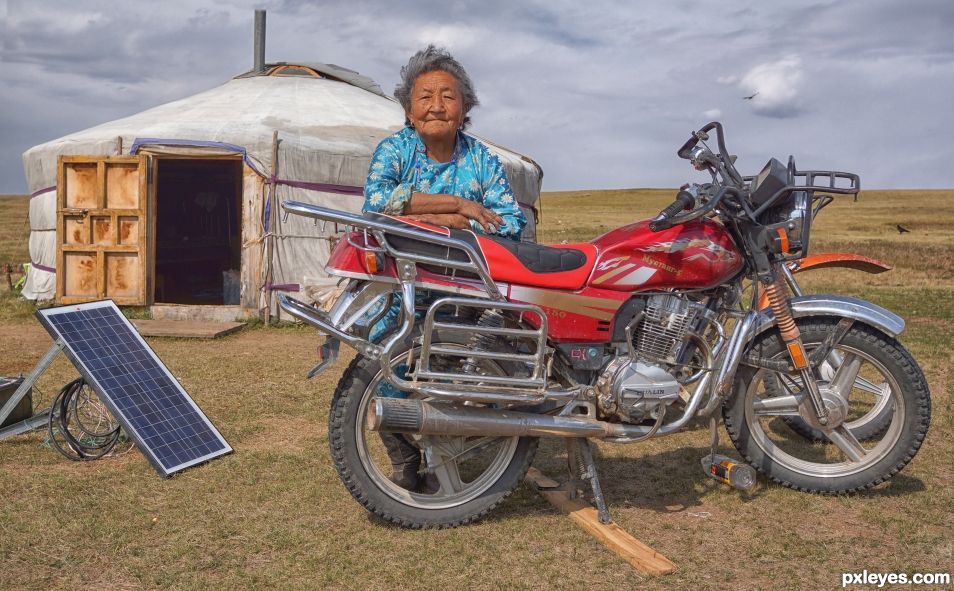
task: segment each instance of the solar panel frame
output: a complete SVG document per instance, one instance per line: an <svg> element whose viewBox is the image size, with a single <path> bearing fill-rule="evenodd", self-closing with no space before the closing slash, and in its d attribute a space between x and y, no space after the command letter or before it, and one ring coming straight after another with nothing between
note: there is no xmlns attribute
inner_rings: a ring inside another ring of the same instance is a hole
<svg viewBox="0 0 954 591"><path fill-rule="evenodd" d="M232 452L233 449L111 299L38 310L35 315L52 337L64 343L64 352L86 381L90 385L157 472L165 477L192 466ZM142 388L143 383L130 377L125 365L139 364L135 376L145 376L159 386L161 394L169 401L174 395L180 398L173 407L156 404L156 399L147 397L156 391ZM84 346L94 341L107 344L113 353L127 363L119 370L91 356ZM200 438L202 446L209 449L191 448L183 452L194 451L195 458L172 451L173 459L157 452L152 443L156 438L171 450L174 443L177 450L190 437ZM84 314L78 318L86 324L74 330L62 330L65 323L77 324L76 317L66 318L66 314ZM109 324L95 326L95 335L87 325L95 322L93 316L109 320ZM181 418L194 419L185 425L177 424L173 411ZM169 430L179 430L184 437L168 438ZM140 411L148 406L151 411L134 417L132 411ZM156 421L141 421L148 414L155 415ZM122 405L113 397L117 392L123 395ZM127 406L126 402L133 402L133 407ZM180 461L176 456L187 458Z"/></svg>

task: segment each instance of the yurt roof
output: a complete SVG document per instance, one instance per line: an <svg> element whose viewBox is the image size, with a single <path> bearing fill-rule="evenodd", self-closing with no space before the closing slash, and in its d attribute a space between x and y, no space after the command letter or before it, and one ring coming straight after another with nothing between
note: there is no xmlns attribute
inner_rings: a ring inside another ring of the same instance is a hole
<svg viewBox="0 0 954 591"><path fill-rule="evenodd" d="M235 77L242 78L261 76L297 76L314 77L315 72L322 76L347 83L386 98L380 86L372 79L352 70L333 64L305 62L277 62L265 65L261 71L251 70Z"/></svg>
<svg viewBox="0 0 954 591"><path fill-rule="evenodd" d="M278 130L286 146L295 145L298 150L332 153L345 156L367 156L385 136L402 128L405 114L399 104L382 93L380 86L371 79L352 70L331 64L292 62L280 62L267 65L262 72L247 72L209 90L65 136L33 147L24 154L25 163L37 158L55 161L56 154L82 153L82 147L119 141L128 150L133 143L148 138L163 140L196 140L241 146L249 158L265 171L271 166L272 132ZM497 154L506 155L512 166L521 161L539 175L543 172L532 159L492 143ZM39 169L48 170L49 166L32 167L27 164L28 185L34 190L30 173ZM309 75L310 69L322 76Z"/></svg>

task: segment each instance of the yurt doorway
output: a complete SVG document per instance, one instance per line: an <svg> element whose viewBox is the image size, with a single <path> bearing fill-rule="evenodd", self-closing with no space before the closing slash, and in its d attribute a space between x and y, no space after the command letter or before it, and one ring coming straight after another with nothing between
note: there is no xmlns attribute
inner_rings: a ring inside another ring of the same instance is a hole
<svg viewBox="0 0 954 591"><path fill-rule="evenodd" d="M239 275L241 251L241 199L243 163L241 159L224 159L216 158L190 159L162 157L156 161L155 276L154 302L205 305L239 305Z"/></svg>

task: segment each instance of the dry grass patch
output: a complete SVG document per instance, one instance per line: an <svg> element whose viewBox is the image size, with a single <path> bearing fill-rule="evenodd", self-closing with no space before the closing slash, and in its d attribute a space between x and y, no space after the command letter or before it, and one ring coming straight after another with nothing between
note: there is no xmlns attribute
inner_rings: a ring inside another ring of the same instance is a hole
<svg viewBox="0 0 954 591"><path fill-rule="evenodd" d="M0 266L7 264L19 264L29 262L28 240L29 236L29 197L17 195L0 195Z"/></svg>

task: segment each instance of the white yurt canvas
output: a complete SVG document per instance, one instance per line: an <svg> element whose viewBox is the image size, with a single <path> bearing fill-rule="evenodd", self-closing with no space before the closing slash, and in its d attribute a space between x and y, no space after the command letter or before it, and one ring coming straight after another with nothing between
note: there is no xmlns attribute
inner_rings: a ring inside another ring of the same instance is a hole
<svg viewBox="0 0 954 591"><path fill-rule="evenodd" d="M272 313L278 312L271 291L300 292L299 298L316 300L330 281L323 269L334 237L334 228L323 228L295 215L283 221L275 210L283 200L296 200L359 213L363 202L362 189L372 153L379 141L404 126L404 114L398 103L385 96L372 80L333 64L268 64L262 72L243 74L214 89L32 147L22 156L30 192L30 267L23 293L29 299L71 302L111 297L119 303L239 304L246 313L259 313L270 300ZM534 208L539 196L543 171L531 159L485 141L503 163L514 191L529 220L523 239L535 239Z"/></svg>

